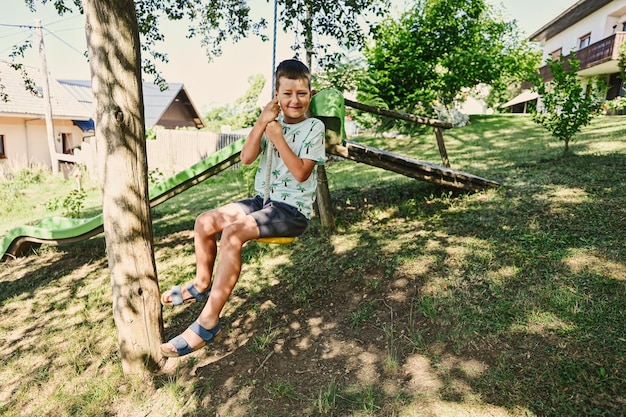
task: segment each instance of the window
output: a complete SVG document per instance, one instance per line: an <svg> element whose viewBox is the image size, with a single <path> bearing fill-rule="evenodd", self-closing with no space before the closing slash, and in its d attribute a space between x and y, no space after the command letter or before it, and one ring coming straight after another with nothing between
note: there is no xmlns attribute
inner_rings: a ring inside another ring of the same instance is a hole
<svg viewBox="0 0 626 417"><path fill-rule="evenodd" d="M622 31L625 31L626 33L626 22L622 23Z"/></svg>
<svg viewBox="0 0 626 417"><path fill-rule="evenodd" d="M4 135L0 135L0 159L6 159L5 146L4 139Z"/></svg>
<svg viewBox="0 0 626 417"><path fill-rule="evenodd" d="M590 33L579 38L579 49L585 48L586 47L590 45L591 35Z"/></svg>
<svg viewBox="0 0 626 417"><path fill-rule="evenodd" d="M550 54L552 59L555 60L561 57L562 53L562 48L558 48L560 49L554 51Z"/></svg>
<svg viewBox="0 0 626 417"><path fill-rule="evenodd" d="M62 140L63 154L68 154L73 155L73 153L72 138L71 133L61 133Z"/></svg>

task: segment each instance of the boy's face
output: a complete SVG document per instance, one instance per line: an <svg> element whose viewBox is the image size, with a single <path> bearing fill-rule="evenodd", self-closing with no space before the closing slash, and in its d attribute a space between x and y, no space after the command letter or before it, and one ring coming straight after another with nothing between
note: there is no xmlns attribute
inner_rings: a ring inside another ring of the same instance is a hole
<svg viewBox="0 0 626 417"><path fill-rule="evenodd" d="M275 94L277 98L283 114L285 123L294 124L302 121L306 119L306 115L311 99L311 94L308 81L305 79L290 79L282 76L279 80L279 87Z"/></svg>

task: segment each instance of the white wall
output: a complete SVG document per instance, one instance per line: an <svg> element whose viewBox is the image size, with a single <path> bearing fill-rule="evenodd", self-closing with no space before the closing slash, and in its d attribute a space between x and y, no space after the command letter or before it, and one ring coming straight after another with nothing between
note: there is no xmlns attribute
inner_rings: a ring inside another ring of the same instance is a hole
<svg viewBox="0 0 626 417"><path fill-rule="evenodd" d="M10 171L25 168L37 163L51 168L51 160L48 147L45 120L41 119L11 118L0 117L0 134L4 135L5 153L7 158L0 160L3 170ZM76 147L81 145L84 133L81 129L73 125L72 120L54 120L55 138L55 148L58 153L62 153L61 133L71 134L71 146Z"/></svg>

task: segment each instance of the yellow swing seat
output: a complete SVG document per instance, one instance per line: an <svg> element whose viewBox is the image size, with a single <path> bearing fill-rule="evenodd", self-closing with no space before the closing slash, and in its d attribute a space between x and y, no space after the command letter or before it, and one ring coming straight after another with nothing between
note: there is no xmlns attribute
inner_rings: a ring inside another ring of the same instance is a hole
<svg viewBox="0 0 626 417"><path fill-rule="evenodd" d="M294 242L296 238L294 237L261 237L263 238L252 239L255 241L260 243L275 244L290 244Z"/></svg>

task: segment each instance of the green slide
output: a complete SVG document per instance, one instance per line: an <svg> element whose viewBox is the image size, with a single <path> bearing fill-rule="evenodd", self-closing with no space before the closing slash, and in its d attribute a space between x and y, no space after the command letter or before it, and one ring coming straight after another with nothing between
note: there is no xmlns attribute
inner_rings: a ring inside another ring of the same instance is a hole
<svg viewBox="0 0 626 417"><path fill-rule="evenodd" d="M14 228L7 233L0 242L0 260L19 256L34 245L44 244L61 244L77 242L91 237L103 232L103 216L101 215L86 219L78 219L59 217L52 217L41 220L38 225L27 225ZM228 146L223 148L199 162L156 185L150 191L150 206L154 207L195 185L239 162L244 138Z"/></svg>

